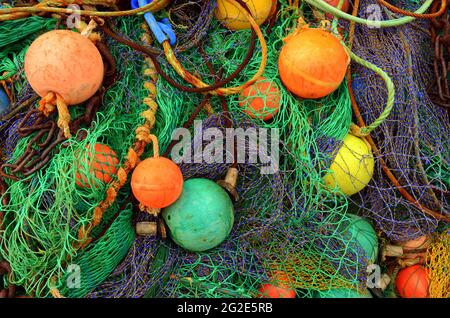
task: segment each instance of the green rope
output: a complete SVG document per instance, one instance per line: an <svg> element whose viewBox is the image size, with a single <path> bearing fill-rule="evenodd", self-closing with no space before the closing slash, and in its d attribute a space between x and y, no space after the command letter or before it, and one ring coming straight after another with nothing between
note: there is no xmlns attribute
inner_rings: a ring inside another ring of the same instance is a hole
<svg viewBox="0 0 450 318"><path fill-rule="evenodd" d="M311 5L329 13L333 15L347 20L366 25L370 27L393 27L402 25L410 22L416 19L413 17L404 17L396 19L386 20L381 21L364 19L363 18L355 17L340 10L330 5L322 0L303 0ZM434 0L426 0L424 4L414 13L421 14L428 10Z"/></svg>
<svg viewBox="0 0 450 318"><path fill-rule="evenodd" d="M346 49L352 59L359 64L373 71L380 76L381 76L385 83L388 91L387 103L385 108L378 118L371 124L365 127L361 128L360 132L362 136L367 136L375 129L383 123L390 114L392 110L394 105L395 95L395 87L390 77L381 69L375 65L361 58L352 52L345 46Z"/></svg>

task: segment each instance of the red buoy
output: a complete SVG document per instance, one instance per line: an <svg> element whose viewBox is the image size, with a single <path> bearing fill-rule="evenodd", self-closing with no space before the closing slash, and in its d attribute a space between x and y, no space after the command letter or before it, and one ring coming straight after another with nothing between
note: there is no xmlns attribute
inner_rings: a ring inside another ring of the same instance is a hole
<svg viewBox="0 0 450 318"><path fill-rule="evenodd" d="M414 265L409 267L404 268L398 272L396 279L396 289L399 295L403 298L428 298L428 291L429 283L427 270L423 266L419 265Z"/></svg>

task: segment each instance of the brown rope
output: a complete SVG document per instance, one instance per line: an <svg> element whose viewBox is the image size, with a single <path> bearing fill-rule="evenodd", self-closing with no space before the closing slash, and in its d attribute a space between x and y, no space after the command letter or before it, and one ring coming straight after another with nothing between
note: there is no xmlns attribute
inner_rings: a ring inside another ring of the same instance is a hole
<svg viewBox="0 0 450 318"><path fill-rule="evenodd" d="M438 12L425 14L419 14L399 8L391 4L384 0L376 0L379 4L384 6L391 11L395 13L420 19L430 19L435 18L445 13L446 12L447 2L449 0L441 0L441 6Z"/></svg>
<svg viewBox="0 0 450 318"><path fill-rule="evenodd" d="M241 64L238 67L229 77L209 86L200 88L184 86L175 81L166 74L162 69L160 64L157 59L158 57L155 51L147 47L140 45L122 37L117 34L109 27L105 25L98 25L104 32L106 34L118 42L128 46L135 50L143 53L151 58L159 75L171 85L182 91L197 93L204 93L215 90L224 86L236 78L249 63L253 55L256 44L256 33L252 30L251 40L248 52Z"/></svg>
<svg viewBox="0 0 450 318"><path fill-rule="evenodd" d="M197 117L200 112L210 100L210 95L206 95L208 96L205 96L201 103L197 106L191 114L187 121L183 124L182 128L189 128L193 123L196 117ZM178 141L176 140L172 140L172 141L166 149L163 155L162 154L163 157L167 157L172 149L176 144Z"/></svg>

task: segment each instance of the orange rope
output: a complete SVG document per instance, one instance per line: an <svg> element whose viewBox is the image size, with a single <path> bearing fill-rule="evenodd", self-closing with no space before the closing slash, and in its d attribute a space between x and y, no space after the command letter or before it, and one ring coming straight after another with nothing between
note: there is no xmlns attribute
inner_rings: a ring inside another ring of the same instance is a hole
<svg viewBox="0 0 450 318"><path fill-rule="evenodd" d="M129 148L126 161L117 171L117 179L110 184L106 192L106 197L94 210L94 214L93 219L88 226L80 228L78 235L78 244L77 248L81 249L88 245L93 240L89 236L93 229L100 224L104 213L115 201L117 194L126 182L129 175L140 161L140 157L149 143L153 142L154 155L159 157L159 150L156 136L149 133L154 128L156 121L156 112L158 108L156 101L156 87L155 83L158 77L151 59L146 58L147 67L144 71L144 74L149 75L151 80L143 85L148 91L148 97L144 98L143 102L147 105L149 109L140 114L145 120L144 124L135 130L136 140L133 146ZM145 33L142 40L147 43L152 39ZM147 31L147 25L141 26Z"/></svg>

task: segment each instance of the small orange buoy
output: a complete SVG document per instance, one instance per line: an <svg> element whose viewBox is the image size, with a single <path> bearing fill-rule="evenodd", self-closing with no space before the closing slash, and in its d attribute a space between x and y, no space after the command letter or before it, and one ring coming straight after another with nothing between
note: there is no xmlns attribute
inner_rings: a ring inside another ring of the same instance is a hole
<svg viewBox="0 0 450 318"><path fill-rule="evenodd" d="M31 86L38 95L43 97L51 92L59 94L68 105L72 105L82 103L94 95L101 85L104 74L104 67L101 55L95 45L87 38L76 32L68 30L53 30L38 37L29 47L25 57L24 66L27 79Z"/></svg>
<svg viewBox="0 0 450 318"><path fill-rule="evenodd" d="M407 267L399 271L397 275L396 282L396 289L399 294L402 298L428 298L428 291L429 283L427 270L423 266L419 265L412 265L414 266Z"/></svg>
<svg viewBox="0 0 450 318"><path fill-rule="evenodd" d="M281 51L278 64L280 77L283 83L291 92L300 97L313 99L323 97L331 93L338 88L343 80L350 60L348 55L338 38L326 31L321 29L302 29L297 33L286 38L285 43Z"/></svg>
<svg viewBox="0 0 450 318"><path fill-rule="evenodd" d="M348 0L344 0L343 4L341 8L341 11L345 12L349 12L348 11L350 7L349 2ZM341 0L324 0L324 2L325 2L332 6L337 8L340 1ZM332 17L334 17L330 14L327 14L328 17L328 15Z"/></svg>
<svg viewBox="0 0 450 318"><path fill-rule="evenodd" d="M290 279L284 272L280 271L276 271L273 277L275 282L274 283L264 284L260 287L258 296L261 298L296 298L296 294L295 290L289 287L289 283Z"/></svg>
<svg viewBox="0 0 450 318"><path fill-rule="evenodd" d="M94 147L95 154L94 155L90 152L88 153L88 157L87 161L81 160L82 163L78 165L78 171L76 174L76 185L82 188L90 188L90 185L86 176L81 173L81 167L84 163L85 165L89 165L89 170L90 174L95 176L96 179L100 180L105 183L110 183L112 176L116 174L119 162L117 155L111 148L106 145L100 143L96 143ZM90 149L90 145L86 145L85 148Z"/></svg>
<svg viewBox="0 0 450 318"><path fill-rule="evenodd" d="M183 186L183 177L180 168L172 161L163 157L152 157L140 162L133 172L131 180L131 186L133 194L140 203L149 208L163 208L169 206L177 200L181 194Z"/></svg>
<svg viewBox="0 0 450 318"><path fill-rule="evenodd" d="M240 95L239 105L244 108L244 112L253 118L258 118L264 120L268 120L278 113L281 97L279 89L275 83L263 77L243 90Z"/></svg>
<svg viewBox="0 0 450 318"><path fill-rule="evenodd" d="M348 12L350 7L349 1L348 0L344 0L342 7L339 9L344 12ZM341 0L324 0L324 2L325 2L332 6L337 8L340 1ZM327 13L324 15L328 18L327 19L331 20L335 17L332 14L328 13ZM343 31L339 30L339 33L342 34L342 32ZM338 29L340 29L339 27Z"/></svg>

